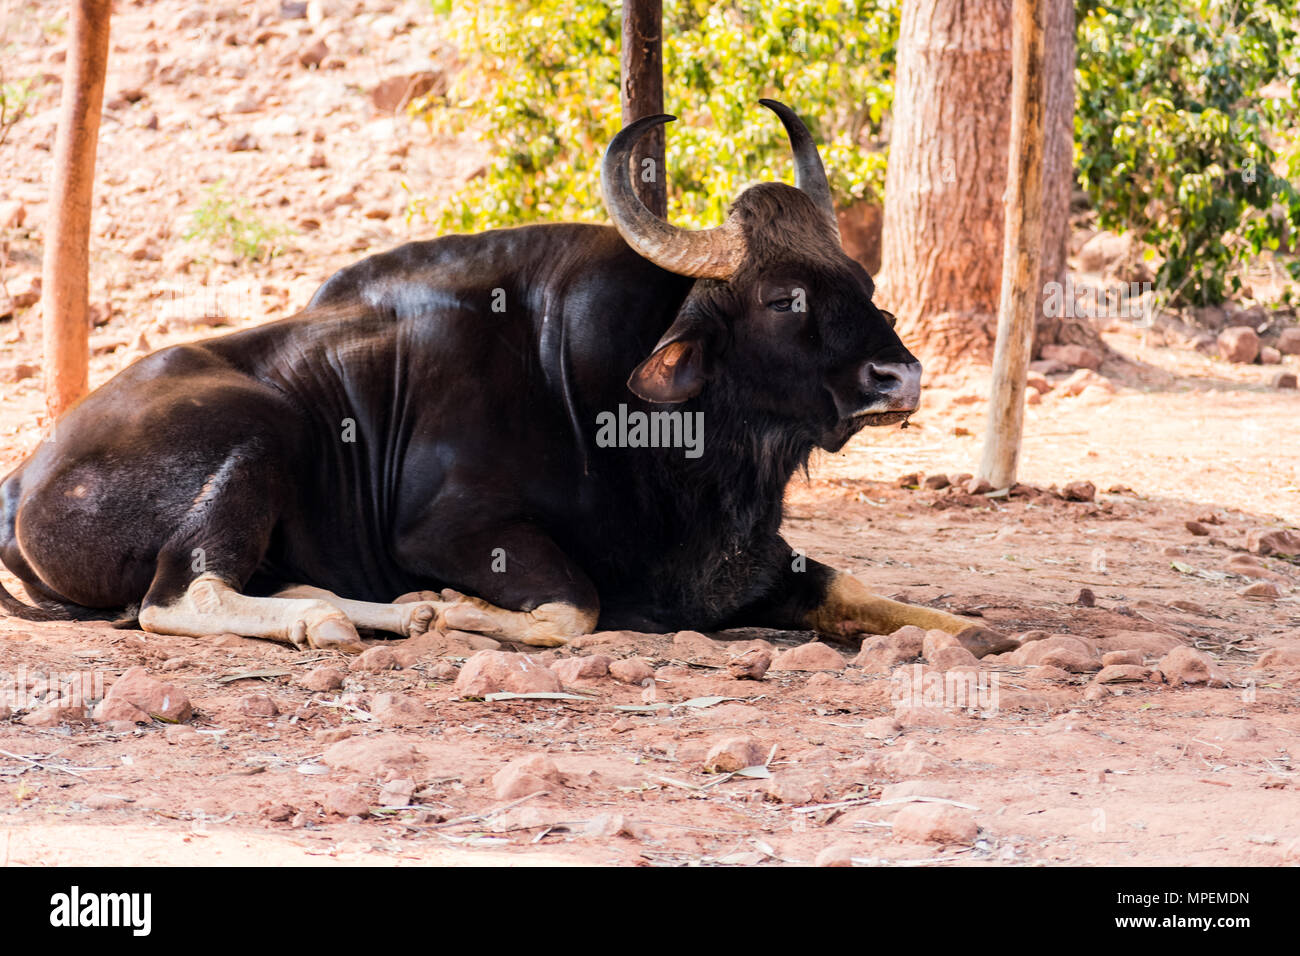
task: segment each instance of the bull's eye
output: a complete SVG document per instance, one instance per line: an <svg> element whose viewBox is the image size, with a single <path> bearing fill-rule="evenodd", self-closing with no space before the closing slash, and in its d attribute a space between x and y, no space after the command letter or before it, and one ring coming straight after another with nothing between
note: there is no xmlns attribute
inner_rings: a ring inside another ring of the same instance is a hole
<svg viewBox="0 0 1300 956"><path fill-rule="evenodd" d="M793 299L789 297L774 299L768 303L768 308L778 312L790 312L793 306Z"/></svg>

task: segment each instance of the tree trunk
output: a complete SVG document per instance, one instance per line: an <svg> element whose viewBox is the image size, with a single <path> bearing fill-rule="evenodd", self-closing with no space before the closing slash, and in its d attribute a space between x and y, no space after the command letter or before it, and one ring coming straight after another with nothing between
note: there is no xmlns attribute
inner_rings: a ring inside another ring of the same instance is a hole
<svg viewBox="0 0 1300 956"><path fill-rule="evenodd" d="M111 0L73 0L59 123L54 152L48 221L44 239L42 320L46 401L50 419L57 418L88 391L88 274L89 240L95 161L107 59Z"/></svg>
<svg viewBox="0 0 1300 956"><path fill-rule="evenodd" d="M1054 0L1013 0L1013 71L1007 199L1005 203L1002 284L988 421L979 475L997 488L1007 488L1015 483L1022 431L1027 369L1041 297L1039 279L1043 246L1042 221L1045 205L1043 196L1044 144L1046 7Z"/></svg>
<svg viewBox="0 0 1300 956"><path fill-rule="evenodd" d="M641 118L663 113L662 18L662 0L625 0L623 8L621 66L621 103L622 121L625 126ZM638 196L650 211L662 218L667 217L667 180L665 166L665 130L661 125L643 137L632 152L633 180Z"/></svg>
<svg viewBox="0 0 1300 956"><path fill-rule="evenodd" d="M1073 128L1075 97L1074 81L1076 24L1073 0L1048 0L1045 75L1046 89L1043 212L1044 229L1040 284L1057 283L1064 287L1068 270L1067 261L1070 204L1073 185ZM1105 347L1095 325L1087 318L1050 317L1043 314L1044 295L1039 298L1033 354L1038 355L1044 344L1077 344L1105 353Z"/></svg>
<svg viewBox="0 0 1300 956"><path fill-rule="evenodd" d="M1008 156L1011 84L1011 0L905 0L900 27L889 164L886 181L880 302L898 316L902 338L932 371L947 371L968 363L990 365L994 348L1001 283L1004 204ZM1043 224L1043 276L1064 282L1069 202L1072 180L1074 23L1071 0L1048 0L1046 143ZM1090 325L1053 319L1047 326L1040 317L1035 349L1052 340L1097 345L1099 340Z"/></svg>

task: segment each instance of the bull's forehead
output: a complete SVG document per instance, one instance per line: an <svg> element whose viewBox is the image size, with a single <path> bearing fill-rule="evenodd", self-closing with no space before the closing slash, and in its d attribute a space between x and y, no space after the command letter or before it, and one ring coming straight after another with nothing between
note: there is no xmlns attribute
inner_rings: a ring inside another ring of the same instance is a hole
<svg viewBox="0 0 1300 956"><path fill-rule="evenodd" d="M835 227L812 199L795 187L782 183L772 182L753 185L739 196L733 205L732 212L740 221L745 236L749 261L757 263L805 263L812 268L833 269L842 267L848 259L842 249Z"/></svg>

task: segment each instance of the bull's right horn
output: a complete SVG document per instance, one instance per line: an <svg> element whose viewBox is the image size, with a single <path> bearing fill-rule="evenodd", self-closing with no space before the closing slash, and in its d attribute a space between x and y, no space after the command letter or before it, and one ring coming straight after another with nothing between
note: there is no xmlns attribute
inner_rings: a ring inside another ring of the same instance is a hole
<svg viewBox="0 0 1300 956"><path fill-rule="evenodd" d="M663 114L640 119L625 127L614 137L606 151L601 168L602 195L606 209L621 236L640 255L664 269L680 275L701 278L728 279L738 270L746 255L746 244L739 224L730 218L719 227L697 231L678 228L655 215L645 206L635 192L629 168L629 160L636 144L652 127L675 120L674 116Z"/></svg>

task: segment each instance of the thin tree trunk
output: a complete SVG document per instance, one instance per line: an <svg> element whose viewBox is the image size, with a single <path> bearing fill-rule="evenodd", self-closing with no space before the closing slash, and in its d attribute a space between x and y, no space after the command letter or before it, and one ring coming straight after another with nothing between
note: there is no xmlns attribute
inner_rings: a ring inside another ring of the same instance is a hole
<svg viewBox="0 0 1300 956"><path fill-rule="evenodd" d="M662 0L625 0L623 7L621 63L622 67L621 98L623 124L627 125L638 119L663 113L662 16ZM662 125L642 138L633 152L633 179L638 196L650 211L665 219L667 214L667 182L665 166L665 137Z"/></svg>
<svg viewBox="0 0 1300 956"><path fill-rule="evenodd" d="M88 280L89 238L96 153L108 49L111 0L72 0L67 54L59 123L54 152L48 223L44 239L42 319L47 410L52 419L62 414L88 391Z"/></svg>
<svg viewBox="0 0 1300 956"><path fill-rule="evenodd" d="M1046 6L1053 0L1013 0L1013 87L1011 101L1011 132L1007 181L1001 297L988 419L979 474L996 488L1007 488L1015 482L1023 424L1026 375L1040 298L1039 271L1043 245L1043 210Z"/></svg>

